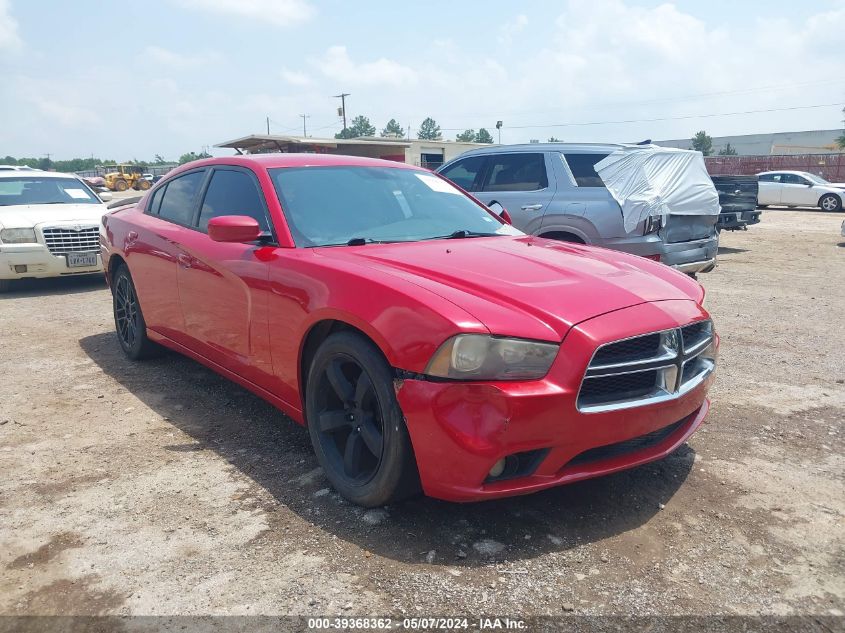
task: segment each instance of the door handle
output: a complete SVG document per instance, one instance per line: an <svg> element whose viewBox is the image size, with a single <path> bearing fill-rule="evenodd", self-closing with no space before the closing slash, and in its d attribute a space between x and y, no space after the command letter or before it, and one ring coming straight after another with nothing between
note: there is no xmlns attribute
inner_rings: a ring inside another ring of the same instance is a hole
<svg viewBox="0 0 845 633"><path fill-rule="evenodd" d="M188 255L183 253L177 254L177 261L179 265L183 268L192 268L192 258Z"/></svg>
<svg viewBox="0 0 845 633"><path fill-rule="evenodd" d="M520 208L525 211L537 211L542 209L544 205L542 204L530 204L526 205L522 205Z"/></svg>

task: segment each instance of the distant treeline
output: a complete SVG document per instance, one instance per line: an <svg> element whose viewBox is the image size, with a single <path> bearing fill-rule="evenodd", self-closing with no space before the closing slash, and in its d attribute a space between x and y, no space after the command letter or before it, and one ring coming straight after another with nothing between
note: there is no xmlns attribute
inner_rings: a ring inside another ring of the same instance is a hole
<svg viewBox="0 0 845 633"><path fill-rule="evenodd" d="M48 157L36 158L16 158L8 155L0 159L0 164L24 166L45 170L53 170L61 172L75 172L95 170L98 166L119 164L114 159L104 159L95 157L83 158L75 158L68 160L52 160ZM156 166L173 165L172 161L166 161L161 155L156 155L152 161L135 160L125 161L121 164L137 165L143 168ZM203 152L197 153L189 152L180 156L178 163L183 164L197 159L210 157L209 153Z"/></svg>

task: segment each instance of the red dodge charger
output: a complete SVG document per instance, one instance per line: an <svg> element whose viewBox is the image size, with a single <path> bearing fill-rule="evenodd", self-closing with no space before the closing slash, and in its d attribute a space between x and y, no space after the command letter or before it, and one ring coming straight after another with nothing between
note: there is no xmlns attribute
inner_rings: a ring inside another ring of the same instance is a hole
<svg viewBox="0 0 845 633"><path fill-rule="evenodd" d="M118 343L130 359L143 359L166 347L191 357L259 395L308 428L316 455L332 485L347 499L364 506L379 506L419 492L447 500L467 501L521 494L620 470L662 458L680 446L702 422L710 405L705 395L713 379L718 341L698 283L664 265L614 251L523 235L464 192L431 172L399 163L343 156L277 154L201 160L174 170L135 204L103 217L102 253L112 294Z"/></svg>

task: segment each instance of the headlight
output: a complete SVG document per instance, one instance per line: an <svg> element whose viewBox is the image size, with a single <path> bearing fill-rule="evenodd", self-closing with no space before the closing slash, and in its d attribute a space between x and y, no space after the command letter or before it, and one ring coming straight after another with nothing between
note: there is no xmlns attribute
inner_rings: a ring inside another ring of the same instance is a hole
<svg viewBox="0 0 845 633"><path fill-rule="evenodd" d="M559 348L558 344L508 338L498 338L486 335L474 334L461 334L453 337L445 342L436 352L426 368L426 374L437 377L467 380L525 380L542 378L548 371L557 354Z"/></svg>
<svg viewBox="0 0 845 633"><path fill-rule="evenodd" d="M30 243L35 243L37 242L34 229L28 228L13 228L0 230L0 241L7 244Z"/></svg>

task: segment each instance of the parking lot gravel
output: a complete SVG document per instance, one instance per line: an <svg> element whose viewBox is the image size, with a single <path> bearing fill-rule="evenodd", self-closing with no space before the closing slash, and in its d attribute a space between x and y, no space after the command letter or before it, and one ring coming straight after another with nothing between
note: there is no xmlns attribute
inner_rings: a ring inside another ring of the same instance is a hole
<svg viewBox="0 0 845 633"><path fill-rule="evenodd" d="M368 512L344 502L331 488L316 463L306 432L261 400L192 361L174 354L140 364L126 361L114 338L109 291L100 279L66 279L25 282L0 301L0 614L301 614L340 615L775 614L842 615L845 610L845 461L842 444L845 415L845 244L838 231L843 214L768 209L762 223L745 232L722 234L718 269L700 277L723 344L709 420L687 445L665 460L620 474L524 497L461 506L424 498Z"/></svg>

